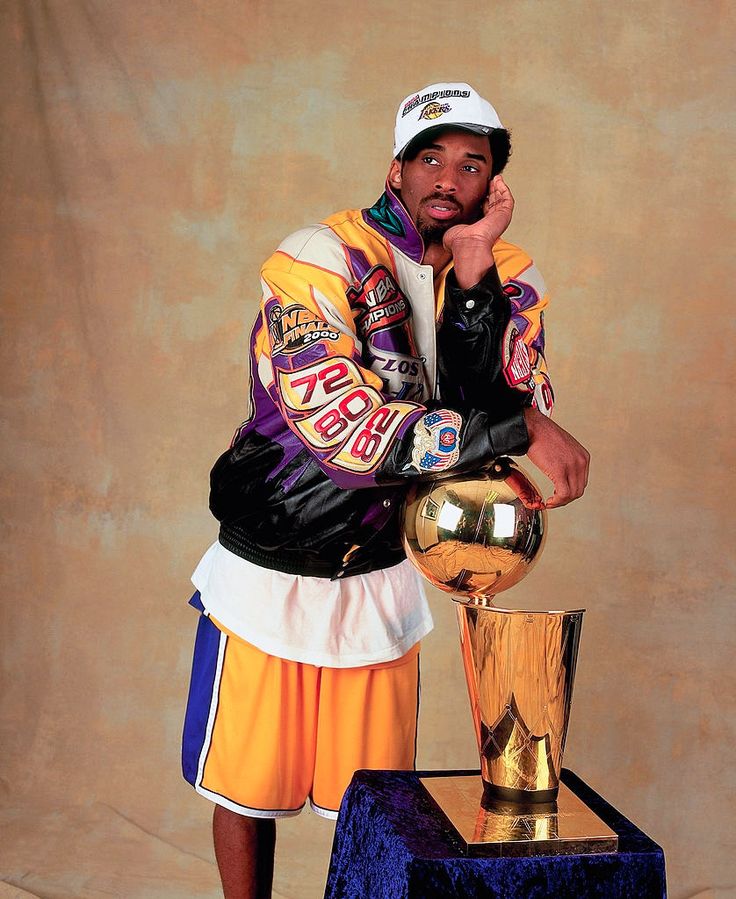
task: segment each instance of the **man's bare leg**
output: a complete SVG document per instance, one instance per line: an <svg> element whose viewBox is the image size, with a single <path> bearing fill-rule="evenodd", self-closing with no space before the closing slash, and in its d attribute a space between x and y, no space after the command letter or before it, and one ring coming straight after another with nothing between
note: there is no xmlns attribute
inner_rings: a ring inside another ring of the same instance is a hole
<svg viewBox="0 0 736 899"><path fill-rule="evenodd" d="M225 899L271 899L275 844L275 820L242 816L216 804L213 817L213 831L215 854L221 878Z"/></svg>

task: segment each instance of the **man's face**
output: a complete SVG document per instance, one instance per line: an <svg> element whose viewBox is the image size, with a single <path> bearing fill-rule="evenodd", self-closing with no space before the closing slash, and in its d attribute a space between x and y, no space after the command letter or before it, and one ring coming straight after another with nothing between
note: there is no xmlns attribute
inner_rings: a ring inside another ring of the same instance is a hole
<svg viewBox="0 0 736 899"><path fill-rule="evenodd" d="M400 193L402 201L426 244L441 243L445 231L455 225L476 222L483 214L483 203L487 197L492 167L489 138L466 131L453 129L430 134L418 154L411 159L403 162L393 160L389 173L389 185Z"/></svg>

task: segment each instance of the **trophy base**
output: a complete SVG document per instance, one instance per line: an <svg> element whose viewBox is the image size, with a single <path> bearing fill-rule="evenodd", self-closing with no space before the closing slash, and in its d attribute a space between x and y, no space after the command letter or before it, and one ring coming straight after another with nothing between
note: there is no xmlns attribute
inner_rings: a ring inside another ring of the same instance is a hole
<svg viewBox="0 0 736 899"><path fill-rule="evenodd" d="M517 813L526 812L534 813L555 812L559 788L529 791L517 789L506 788L483 781L484 790L481 802L483 808L488 810L513 811Z"/></svg>
<svg viewBox="0 0 736 899"><path fill-rule="evenodd" d="M610 853L618 850L618 836L565 785L560 783L557 801L536 810L527 805L519 806L513 803L486 803L487 809L480 804L485 790L480 775L456 775L458 776L420 778L420 782L456 831L463 851L468 856L513 857Z"/></svg>

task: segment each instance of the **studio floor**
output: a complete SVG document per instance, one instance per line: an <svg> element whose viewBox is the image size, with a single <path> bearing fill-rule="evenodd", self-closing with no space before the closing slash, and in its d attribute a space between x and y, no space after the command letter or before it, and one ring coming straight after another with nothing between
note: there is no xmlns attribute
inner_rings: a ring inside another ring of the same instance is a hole
<svg viewBox="0 0 736 899"><path fill-rule="evenodd" d="M0 899L35 897L42 899L98 899L116 897L123 899L221 899L217 870L209 839L209 805L205 803L192 820L154 832L108 805L97 802L88 805L49 809L7 808L0 812ZM273 899L315 899L322 897L335 825L305 810L299 817L280 821Z"/></svg>

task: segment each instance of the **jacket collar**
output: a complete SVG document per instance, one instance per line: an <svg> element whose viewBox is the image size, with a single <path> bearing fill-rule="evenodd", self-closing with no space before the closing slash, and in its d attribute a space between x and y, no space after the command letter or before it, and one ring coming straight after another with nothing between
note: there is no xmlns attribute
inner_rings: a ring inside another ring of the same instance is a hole
<svg viewBox="0 0 736 899"><path fill-rule="evenodd" d="M373 206L362 210L363 219L370 227L391 243L394 247L417 263L421 263L424 253L424 243L414 224L402 203L386 182L385 190Z"/></svg>

